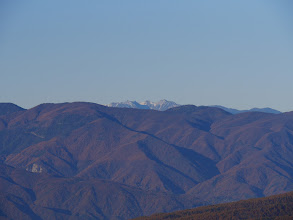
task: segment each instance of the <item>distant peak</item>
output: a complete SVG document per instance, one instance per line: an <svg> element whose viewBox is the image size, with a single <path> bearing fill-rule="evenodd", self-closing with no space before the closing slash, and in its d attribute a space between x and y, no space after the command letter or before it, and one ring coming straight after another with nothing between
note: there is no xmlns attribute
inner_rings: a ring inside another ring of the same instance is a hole
<svg viewBox="0 0 293 220"><path fill-rule="evenodd" d="M161 101L155 102L148 100L142 102L132 101L126 100L128 101L122 102L114 102L106 106L111 107L127 108L146 109L150 109L154 110L163 111L176 107L183 106L178 104L173 101L165 100L167 99L162 99ZM283 113L279 111L271 108L265 107L267 108L254 108L247 110L240 110L226 107L218 105L213 105L208 107L214 107L219 108L225 111L233 114L237 114L245 112L262 112L267 113L278 114ZM189 108L187 109L194 108L198 108L194 106L190 108L191 105L187 105L184 107L181 109ZM187 106L189 106L190 107L186 107Z"/></svg>
<svg viewBox="0 0 293 220"><path fill-rule="evenodd" d="M153 102L149 100L147 100L143 102L138 103L137 101L129 101L112 103L107 106L111 107L130 108L147 109L151 109L160 111L164 111L171 108L175 107L180 106L180 105L172 101L169 101L165 99L164 99L157 102Z"/></svg>
<svg viewBox="0 0 293 220"><path fill-rule="evenodd" d="M233 114L237 114L247 112L261 112L265 113L278 114L283 113L279 111L268 107L264 108L252 108L248 110L240 110L231 108L223 107L225 106L216 105L211 106L214 107L220 108L228 112Z"/></svg>
<svg viewBox="0 0 293 220"><path fill-rule="evenodd" d="M12 113L19 111L21 111L26 110L12 103L0 103L0 115L4 115Z"/></svg>

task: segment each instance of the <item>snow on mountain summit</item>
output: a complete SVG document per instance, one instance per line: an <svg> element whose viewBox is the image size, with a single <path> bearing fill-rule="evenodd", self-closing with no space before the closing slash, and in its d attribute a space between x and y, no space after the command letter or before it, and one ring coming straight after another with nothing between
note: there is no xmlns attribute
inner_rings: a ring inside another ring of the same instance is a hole
<svg viewBox="0 0 293 220"><path fill-rule="evenodd" d="M164 99L165 100L161 100L158 102L153 102L148 100L139 103L135 101L130 101L128 100L124 102L120 102L112 103L107 106L111 107L130 108L147 109L151 109L155 110L164 111L170 108L176 107L180 105L172 101L168 101Z"/></svg>
<svg viewBox="0 0 293 220"><path fill-rule="evenodd" d="M165 100L160 100L159 102L155 103L153 103L153 108L150 109L153 109L163 111L167 110L167 109L179 106L180 105L172 101L168 101L164 99Z"/></svg>
<svg viewBox="0 0 293 220"><path fill-rule="evenodd" d="M164 99L157 102L153 102L149 100L143 101L145 102L130 101L128 100L124 102L117 102L106 105L109 107L130 108L145 109L151 109L160 111L164 111L168 109L180 106L180 105L172 101L169 101ZM245 112L263 112L267 113L280 114L281 112L277 110L269 108L253 108L249 110L241 110L229 108L223 106L217 105L212 105L209 107L215 107L220 108L224 110L233 114L237 114Z"/></svg>

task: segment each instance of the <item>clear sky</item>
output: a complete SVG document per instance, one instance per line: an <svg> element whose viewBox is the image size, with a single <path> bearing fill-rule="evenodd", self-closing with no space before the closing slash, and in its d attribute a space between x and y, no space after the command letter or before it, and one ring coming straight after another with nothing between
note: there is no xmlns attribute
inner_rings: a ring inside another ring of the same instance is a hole
<svg viewBox="0 0 293 220"><path fill-rule="evenodd" d="M61 102L86 101L104 104L118 101L135 100L139 101L167 99L182 104L209 105L220 105L241 109L256 107L270 107L283 111L293 111L293 0L135 0L51 0L47 1L33 0L0 0L0 71L1 77L0 102L12 102L26 108L47 102Z"/></svg>

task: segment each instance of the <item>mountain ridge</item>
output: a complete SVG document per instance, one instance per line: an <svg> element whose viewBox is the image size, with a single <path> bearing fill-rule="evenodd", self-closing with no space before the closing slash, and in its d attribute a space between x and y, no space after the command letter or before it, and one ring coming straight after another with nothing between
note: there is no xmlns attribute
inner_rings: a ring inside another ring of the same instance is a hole
<svg viewBox="0 0 293 220"><path fill-rule="evenodd" d="M4 115L20 111L24 111L25 109L21 107L16 105L17 104L9 103L0 103L0 116L3 115Z"/></svg>
<svg viewBox="0 0 293 220"><path fill-rule="evenodd" d="M213 107L217 107L222 109L233 114L238 114L248 112L262 112L267 113L278 114L283 113L279 111L268 107L264 108L252 108L248 110L240 110L232 108L228 108L220 105L212 105Z"/></svg>
<svg viewBox="0 0 293 220"><path fill-rule="evenodd" d="M125 219L160 212L168 212L208 204L213 204L250 198L266 196L293 190L293 165L290 161L293 156L293 112L274 114L258 112L248 112L234 115L216 107L185 105L162 111L128 108L113 108L92 103L76 102L75 103L43 104L30 109L11 113L0 116L0 151L3 170L0 182L3 187L0 191L3 195L0 199L0 213L13 217L13 212L18 213L18 218L24 218L29 213L33 216L43 217L47 215L56 218L61 216L66 219L72 217L79 218ZM114 195L121 195L119 202L105 190L104 194L102 189L107 189L108 185L113 187ZM75 202L73 206L69 205L71 196ZM37 186L31 183L32 178L36 178ZM117 211L110 209L116 203ZM61 185L68 185L68 191ZM61 200L63 193L66 201ZM35 196L38 201L33 203ZM1 210L5 206L6 210Z"/></svg>
<svg viewBox="0 0 293 220"><path fill-rule="evenodd" d="M145 102L130 101L128 100L124 102L114 102L107 105L106 106L110 107L129 108L146 109L150 109L162 111L168 110L168 109L180 106L182 106L172 101L168 101L164 99L158 102L144 101ZM230 113L234 114L238 114L246 112L262 112L267 113L278 114L283 113L279 111L268 107L264 108L252 108L248 110L240 110L232 108L228 108L224 106L218 105L210 105L210 107L215 107L220 108Z"/></svg>

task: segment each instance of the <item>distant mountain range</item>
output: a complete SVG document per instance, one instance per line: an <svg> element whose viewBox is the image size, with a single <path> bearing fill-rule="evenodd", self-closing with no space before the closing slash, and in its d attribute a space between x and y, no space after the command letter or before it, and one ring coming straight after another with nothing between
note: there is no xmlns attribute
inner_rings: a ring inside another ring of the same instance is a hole
<svg viewBox="0 0 293 220"><path fill-rule="evenodd" d="M179 106L181 106L180 105L172 101L168 101L164 99L158 102L154 102L148 101L138 103L137 101L114 102L106 106L112 107L127 108L146 109L150 109L162 111ZM229 108L219 105L213 105L210 107L215 107L220 108L228 112L233 114L237 114L247 112L262 112L267 113L280 114L281 112L277 110L269 108L253 108L249 110L239 110L231 108Z"/></svg>
<svg viewBox="0 0 293 220"><path fill-rule="evenodd" d="M278 114L283 113L279 111L271 108L254 108L247 110L240 110L232 108L228 108L220 105L214 105L211 107L217 107L222 109L228 112L233 114L237 114L247 112L262 112L267 113Z"/></svg>
<svg viewBox="0 0 293 220"><path fill-rule="evenodd" d="M43 104L26 110L12 104L0 103L0 216L9 219L127 219L162 212L168 212L201 206L245 199L268 196L293 190L293 112L277 114L269 114L261 112L247 112L235 115L215 107L187 105L171 108L165 111L144 110L131 108L112 108L92 103L75 102L77 103Z"/></svg>

